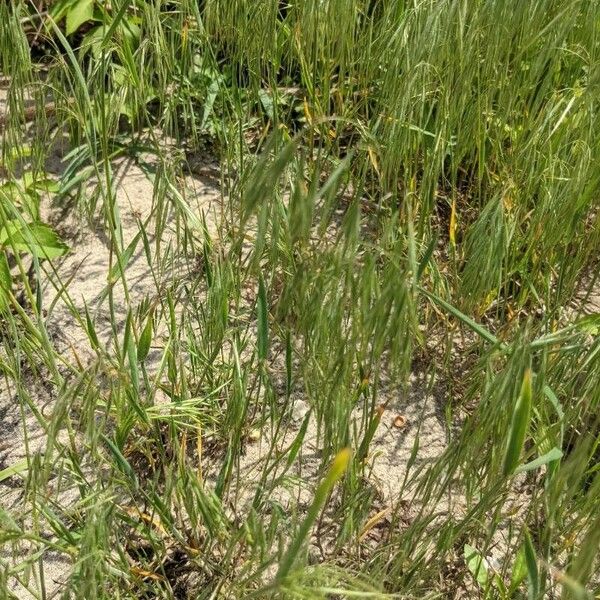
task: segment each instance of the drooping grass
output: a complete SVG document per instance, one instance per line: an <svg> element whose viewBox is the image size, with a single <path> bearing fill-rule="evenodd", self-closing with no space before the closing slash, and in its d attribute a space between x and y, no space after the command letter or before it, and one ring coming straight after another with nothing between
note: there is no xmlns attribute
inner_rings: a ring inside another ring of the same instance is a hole
<svg viewBox="0 0 600 600"><path fill-rule="evenodd" d="M365 0L318 1L90 2L76 1L36 7L26 2L0 4L0 69L8 81L8 118L3 121L0 247L14 280L0 288L0 393L18 400L25 461L0 467L0 483L17 481L24 493L17 507L0 511L1 586L43 599L51 583L45 561L52 550L70 561L60 593L86 598L403 597L543 597L586 598L598 593L599 324L596 307L576 302L597 271L600 134L596 117L600 86L600 7L596 0L374 2ZM65 135L69 149L52 201L103 229L111 255L102 298L110 314L107 334L101 333L95 310L71 295L58 261L20 252L8 219L32 220L24 179L42 183L52 144ZM445 452L431 463L421 461L418 434L395 497L380 499L369 472L379 450L373 441L386 407L385 385L406 396L417 368L447 393L441 397L448 437ZM143 165L154 184L151 214L127 240L116 192L115 159L125 156ZM215 237L184 187L186 162L201 148L219 157L222 199ZM61 351L52 338L41 286L51 279L87 340L74 354ZM146 298L137 301L127 268L134 257L147 263L152 284ZM61 6L93 18L68 33ZM299 397L308 410L296 427L291 416ZM40 428L45 443L34 451L27 436ZM34 99L35 120L25 128L25 102ZM257 464L251 472L246 456L257 446ZM312 445L319 449L315 465L306 458ZM365 534L383 526L374 544Z"/></svg>

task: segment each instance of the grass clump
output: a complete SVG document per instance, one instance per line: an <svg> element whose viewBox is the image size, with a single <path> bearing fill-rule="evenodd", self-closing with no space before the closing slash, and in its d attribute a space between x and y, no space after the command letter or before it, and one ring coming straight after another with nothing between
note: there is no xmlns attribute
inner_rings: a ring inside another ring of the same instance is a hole
<svg viewBox="0 0 600 600"><path fill-rule="evenodd" d="M180 1L172 2L64 0L41 2L0 3L0 73L2 80L0 192L0 406L4 439L0 449L0 582L3 597L168 598L459 598L591 598L598 594L599 408L598 221L600 134L596 117L600 86L600 6L596 0L452 1Z"/></svg>

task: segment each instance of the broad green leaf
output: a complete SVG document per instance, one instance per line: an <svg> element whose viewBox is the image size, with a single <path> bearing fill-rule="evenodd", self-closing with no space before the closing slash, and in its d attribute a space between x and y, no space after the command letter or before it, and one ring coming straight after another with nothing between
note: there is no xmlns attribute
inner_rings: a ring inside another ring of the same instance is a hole
<svg viewBox="0 0 600 600"><path fill-rule="evenodd" d="M142 19L137 17L133 15L128 16L130 17L124 18L120 28L123 35L128 41L129 43L134 44L140 39L141 31L140 26L142 23Z"/></svg>
<svg viewBox="0 0 600 600"><path fill-rule="evenodd" d="M27 189L21 198L22 211L21 214L35 221L40 221L40 212L41 194L32 187Z"/></svg>
<svg viewBox="0 0 600 600"><path fill-rule="evenodd" d="M44 177L36 180L32 186L35 190L40 191L44 191L48 193L57 193L60 188L59 181L55 180L48 177Z"/></svg>
<svg viewBox="0 0 600 600"><path fill-rule="evenodd" d="M211 82L208 90L206 99L204 103L203 115L200 127L202 129L206 128L213 111L214 104L218 94L219 90L219 80L215 77Z"/></svg>
<svg viewBox="0 0 600 600"><path fill-rule="evenodd" d="M28 144L23 145L19 145L11 146L5 149L4 164L5 166L14 165L15 161L24 159L32 155L32 147ZM1 190L4 186L0 186Z"/></svg>
<svg viewBox="0 0 600 600"><path fill-rule="evenodd" d="M8 181L0 186L0 201L6 203L20 205L21 195L22 197L22 191L18 184L13 181Z"/></svg>
<svg viewBox="0 0 600 600"><path fill-rule="evenodd" d="M503 470L505 476L513 474L518 466L522 450L526 437L530 421L532 401L532 389L531 370L527 369L524 375L520 393L513 411L504 461Z"/></svg>
<svg viewBox="0 0 600 600"><path fill-rule="evenodd" d="M58 21L63 18L66 13L70 8L74 1L75 0L57 0L49 4L49 14L54 20Z"/></svg>
<svg viewBox="0 0 600 600"><path fill-rule="evenodd" d="M90 30L83 38L81 44L81 48L83 52L91 51L93 57L97 59L100 57L102 48L104 26L100 25Z"/></svg>
<svg viewBox="0 0 600 600"><path fill-rule="evenodd" d="M0 247L7 246L10 238L19 228L19 223L14 220L6 220L0 228Z"/></svg>
<svg viewBox="0 0 600 600"><path fill-rule="evenodd" d="M16 252L28 252L40 258L46 258L51 259L65 254L70 248L65 244L51 227L41 222L36 222L29 224L16 223L14 221L6 225L0 233L0 244Z"/></svg>
<svg viewBox="0 0 600 600"><path fill-rule="evenodd" d="M273 103L273 99L270 93L268 93L265 89L261 89L257 92L262 106L268 118L272 120L274 117Z"/></svg>
<svg viewBox="0 0 600 600"><path fill-rule="evenodd" d="M94 0L77 0L66 13L66 34L69 35L77 31L82 24L92 19L93 18Z"/></svg>
<svg viewBox="0 0 600 600"><path fill-rule="evenodd" d="M487 586L489 577L487 566L485 560L477 550L468 544L464 544L464 556L466 565L472 575L481 587L485 588Z"/></svg>

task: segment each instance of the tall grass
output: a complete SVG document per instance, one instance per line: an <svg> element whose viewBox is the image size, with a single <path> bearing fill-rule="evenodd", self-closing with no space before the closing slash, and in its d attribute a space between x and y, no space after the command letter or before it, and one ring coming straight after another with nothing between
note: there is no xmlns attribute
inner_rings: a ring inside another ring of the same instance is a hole
<svg viewBox="0 0 600 600"><path fill-rule="evenodd" d="M60 13L22 1L0 4L0 68L9 81L8 117L3 125L0 235L10 239L7 216L20 209L13 192L25 170L35 180L46 178L44 162L53 142L66 135L69 148L54 201L103 228L112 257L103 297L111 315L108 339L100 337L93 307L82 307L54 262L34 259L32 269L11 240L0 245L13 266L14 284L0 308L0 368L6 389L18 400L24 440L35 426L44 431L44 449L25 448L26 461L0 468L0 483L18 480L24 494L18 510L0 509L3 593L48 597L47 554L54 552L70 561L60 594L84 598L405 597L592 597L598 593L599 324L597 310L577 300L595 284L598 259L600 44L600 6L596 0L426 0L418 2L360 0L153 2L121 0L94 4L94 21L67 36ZM423 371L440 396L449 438L444 453L431 463L417 460L423 449L418 434L403 471L396 497L380 498L369 471L379 449L373 440L389 400L382 387L407 397L416 370ZM124 239L113 160L123 155L140 161L153 154L153 211L132 241ZM221 161L222 208L217 236L211 236L182 184L187 159L207 147ZM52 279L87 339L88 363L58 350L48 332L40 284ZM137 250L153 276L152 294L135 301L126 267ZM25 128L25 91L35 97L36 119ZM44 383L52 410L41 410L37 384ZM292 424L295 402L308 408L297 427ZM372 544L366 534L380 524L382 533ZM246 459L258 445L256 466Z"/></svg>

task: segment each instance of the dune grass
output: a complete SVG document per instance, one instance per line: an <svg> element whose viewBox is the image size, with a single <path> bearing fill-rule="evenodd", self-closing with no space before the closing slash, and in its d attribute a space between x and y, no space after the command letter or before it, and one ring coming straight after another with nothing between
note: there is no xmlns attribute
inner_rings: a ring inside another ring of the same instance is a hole
<svg viewBox="0 0 600 600"><path fill-rule="evenodd" d="M600 175L600 4L595 0L424 0L420 2L357 0L60 1L0 3L0 70L8 85L2 140L0 207L0 367L4 390L19 403L26 459L0 468L0 483L23 488L19 510L0 508L0 584L4 597L151 598L454 598L593 598L599 593L600 317L591 300L598 272ZM447 433L446 448L433 462L419 461L419 434L403 471L397 496L380 501L369 475L378 450L372 443L385 412L384 384L409 395L411 374L419 370L437 394ZM61 240L39 225L38 204L50 200L104 230L113 262L103 277L111 318L107 342L99 335L93 309L69 294L69 281L60 276ZM154 160L152 214L133 241L124 239L112 162L150 154ZM205 151L219 159L222 198L216 237L189 202L182 184L192 155ZM87 361L59 350L47 329L48 311L41 289L51 279L86 338ZM154 279L153 292L140 302L132 300L126 266L140 248ZM61 177L49 182L45 165L53 142L64 136L69 144ZM58 592L51 592L45 559L50 553L66 558L70 565ZM315 434L319 464L307 479L301 477L309 431ZM259 470L245 474L243 456L260 437ZM42 450L28 450L27 441L32 422L45 433ZM295 430L290 424L298 397L308 409ZM42 410L37 391L42 384L52 402Z"/></svg>

